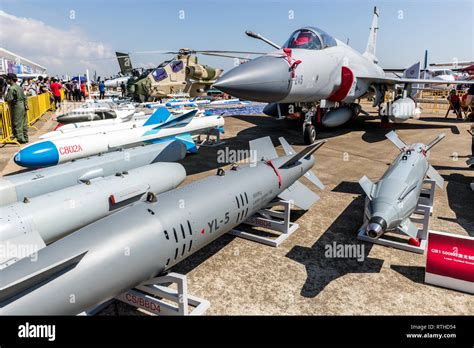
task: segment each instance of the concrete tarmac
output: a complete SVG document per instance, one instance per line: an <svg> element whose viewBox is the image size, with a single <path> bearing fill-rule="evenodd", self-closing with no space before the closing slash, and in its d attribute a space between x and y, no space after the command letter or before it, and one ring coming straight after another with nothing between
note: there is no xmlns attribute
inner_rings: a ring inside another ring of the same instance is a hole
<svg viewBox="0 0 474 348"><path fill-rule="evenodd" d="M362 222L364 198L357 181L364 175L376 182L399 152L383 135L394 129L406 143L421 142L427 143L444 131L447 137L431 151L431 163L446 180L445 190L436 189L434 210L429 229L474 237L474 194L468 186L474 179L474 173L464 163L471 150L471 136L467 133L470 123L456 120L454 114L445 120L443 110L438 114L422 114L420 119L392 125L391 129L381 128L373 109L367 108L371 116L363 116L339 129L322 130L318 137L327 139L327 143L316 153L316 164L313 170L327 187L323 192L309 185L322 199L307 212L295 209L291 217L301 227L276 249L229 235L222 237L177 265L172 271L187 275L189 293L209 300L211 305L206 314L213 315L371 315L474 315L472 295L424 284L424 269L426 256L359 241L355 236ZM217 147L201 147L197 155L188 155L182 162L189 174L183 185L216 173L218 166L229 167L216 163L218 152L226 147L237 150L248 149L248 140L270 135L280 155L284 153L277 139L282 136L299 151L304 147L300 128L262 115L226 117L224 145ZM341 258L329 257L325 251L336 245L355 245L362 254L357 257ZM117 301L101 311L102 315L133 315L140 314L133 308ZM4 168L3 174L20 169L10 161Z"/></svg>

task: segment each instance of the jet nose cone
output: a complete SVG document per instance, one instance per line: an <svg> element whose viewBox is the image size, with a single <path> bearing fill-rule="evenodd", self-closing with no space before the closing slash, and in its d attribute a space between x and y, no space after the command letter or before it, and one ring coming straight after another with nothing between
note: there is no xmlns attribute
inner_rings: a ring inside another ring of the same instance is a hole
<svg viewBox="0 0 474 348"><path fill-rule="evenodd" d="M15 154L14 158L14 162L18 165L23 167L34 168L42 167L51 166L58 164L59 158L59 154L58 150L54 144L50 141L44 141L42 142L36 143L26 147Z"/></svg>
<svg viewBox="0 0 474 348"><path fill-rule="evenodd" d="M236 97L247 100L266 102L276 102L282 100L289 94L291 85L291 72L287 61L283 58L272 56L262 56L234 68L222 76L214 85L214 87L224 92Z"/></svg>

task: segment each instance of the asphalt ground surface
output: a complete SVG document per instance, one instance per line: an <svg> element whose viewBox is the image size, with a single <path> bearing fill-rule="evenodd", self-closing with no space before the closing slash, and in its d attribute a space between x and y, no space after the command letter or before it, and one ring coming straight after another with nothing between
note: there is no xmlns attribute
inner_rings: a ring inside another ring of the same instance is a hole
<svg viewBox="0 0 474 348"><path fill-rule="evenodd" d="M300 225L299 229L277 248L271 247L229 235L225 235L176 265L172 271L187 275L189 294L210 300L211 305L205 314L214 315L250 315L255 314L278 315L350 315L354 314L411 315L419 314L474 315L472 295L424 284L424 269L426 256L359 241L356 237L363 218L364 197L357 181L364 175L376 182L399 152L383 135L393 128L406 143L429 142L441 132L446 133L446 138L431 151L431 163L446 180L445 189L436 189L434 210L430 222L430 230L474 236L474 194L468 186L474 179L474 173L464 163L471 151L471 136L467 133L470 123L456 120L454 116L444 119L445 110L435 114L423 113L420 119L393 125L391 129L382 129L373 109L368 108L372 116L362 116L339 129L322 130L318 137L327 139L327 143L317 151L314 171L326 186L324 192L309 185L322 199L306 212L296 209L292 213L292 220ZM270 135L279 154L284 154L277 138L283 136L297 151L304 147L300 128L284 121L279 121L263 115L243 115L226 118L224 145L217 147L201 147L198 154L187 156L182 162L189 174L183 185L216 173L218 150L227 147L234 150L248 149L248 140ZM10 159L18 147L11 145L0 149L0 168L5 174L21 170ZM353 245L361 253L356 257L335 258L326 256L327 248L334 245ZM141 314L130 306L116 301L99 312L103 315L132 315ZM55 124L49 117L37 124L38 130L31 133L31 140L52 129Z"/></svg>

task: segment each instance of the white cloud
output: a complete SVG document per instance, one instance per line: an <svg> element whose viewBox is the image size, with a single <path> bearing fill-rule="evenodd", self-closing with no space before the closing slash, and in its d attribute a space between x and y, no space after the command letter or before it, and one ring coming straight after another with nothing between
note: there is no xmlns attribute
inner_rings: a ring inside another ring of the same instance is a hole
<svg viewBox="0 0 474 348"><path fill-rule="evenodd" d="M34 19L17 17L0 10L0 45L11 51L46 67L51 75L74 74L83 73L87 67L92 75L95 69L99 75L115 73L119 69L115 59L103 59L115 56L110 46L100 42L92 41L79 29L74 27L68 30L59 29Z"/></svg>

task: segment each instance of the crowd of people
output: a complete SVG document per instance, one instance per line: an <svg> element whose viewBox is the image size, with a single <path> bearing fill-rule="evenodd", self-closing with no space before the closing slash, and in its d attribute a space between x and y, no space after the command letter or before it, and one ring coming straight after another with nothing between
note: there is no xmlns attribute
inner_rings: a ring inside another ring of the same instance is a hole
<svg viewBox="0 0 474 348"><path fill-rule="evenodd" d="M82 78L76 78L71 80L61 81L58 78L38 76L37 78L25 78L20 81L17 75L12 73L0 76L0 102L8 102L10 105L10 111L12 123L12 132L15 139L22 144L28 143L28 121L27 117L28 103L28 97L37 96L46 93L50 95L51 101L57 109L61 107L62 100L61 91L64 91L64 98L70 101L80 102L89 97L89 91L86 84ZM105 84L102 80L98 85L100 99L104 99L106 90ZM126 89L124 84L121 85L122 95L124 95Z"/></svg>
<svg viewBox="0 0 474 348"><path fill-rule="evenodd" d="M474 113L472 109L474 105L474 85L471 85L467 92L459 95L458 90L454 89L451 90L447 98L450 104L450 107L447 112L445 118L447 118L450 110L453 110L453 113L455 113L458 119L463 120L462 111L472 111L467 115L466 120L474 119Z"/></svg>

